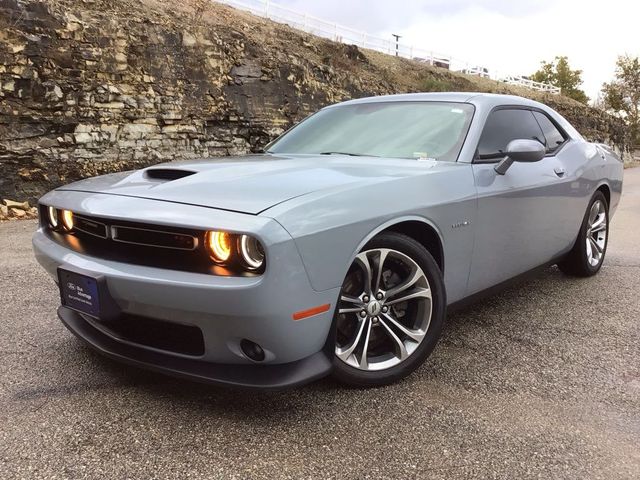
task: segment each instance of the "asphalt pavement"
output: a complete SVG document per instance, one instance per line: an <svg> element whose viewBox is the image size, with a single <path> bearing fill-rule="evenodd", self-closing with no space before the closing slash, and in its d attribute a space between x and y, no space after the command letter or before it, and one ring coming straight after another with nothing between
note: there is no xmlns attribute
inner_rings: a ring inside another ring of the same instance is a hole
<svg viewBox="0 0 640 480"><path fill-rule="evenodd" d="M227 390L178 380L116 364L88 350L62 326L55 313L59 298L54 283L34 261L29 240L36 222L18 221L0 224L0 478L373 478L520 478L607 479L640 478L640 168L626 170L623 200L611 225L609 250L601 273L590 279L568 278L552 267L531 280L450 316L440 343L426 364L408 379L393 386L372 390L346 389L327 379L293 391L266 393Z"/></svg>

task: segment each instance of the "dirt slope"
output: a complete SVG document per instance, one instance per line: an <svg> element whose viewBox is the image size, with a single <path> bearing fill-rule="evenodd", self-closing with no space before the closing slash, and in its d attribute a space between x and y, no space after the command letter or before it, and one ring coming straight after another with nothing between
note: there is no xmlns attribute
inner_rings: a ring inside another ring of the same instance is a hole
<svg viewBox="0 0 640 480"><path fill-rule="evenodd" d="M153 0L134 1L124 0L46 0L0 0L0 196L33 201L50 188L75 179L107 172L141 167L167 160L242 153L258 150L276 135L311 112L327 104L355 97L393 93L438 90L482 91L519 94L545 102L563 113L587 138L622 145L624 128L608 115L563 97L539 93L448 71L415 62L331 42L225 6L198 0L178 3Z"/></svg>

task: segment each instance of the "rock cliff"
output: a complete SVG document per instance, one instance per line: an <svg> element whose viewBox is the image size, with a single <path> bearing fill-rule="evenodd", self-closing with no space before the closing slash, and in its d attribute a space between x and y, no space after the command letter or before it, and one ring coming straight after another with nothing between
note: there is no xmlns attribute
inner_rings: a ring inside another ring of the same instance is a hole
<svg viewBox="0 0 640 480"><path fill-rule="evenodd" d="M234 154L260 150L269 140L311 112L327 104L354 97L436 89L514 93L541 100L560 110L586 137L622 146L625 132L619 122L601 112L568 99L505 86L496 82L457 74L423 64L335 43L204 0L188 0L179 4L152 0L0 0L0 196L31 201L57 185L87 176L141 167L167 160Z"/></svg>

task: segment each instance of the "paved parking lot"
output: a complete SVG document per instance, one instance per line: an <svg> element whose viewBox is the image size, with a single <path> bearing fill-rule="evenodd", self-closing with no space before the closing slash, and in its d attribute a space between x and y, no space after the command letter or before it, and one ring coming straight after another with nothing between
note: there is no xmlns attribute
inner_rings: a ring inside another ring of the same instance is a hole
<svg viewBox="0 0 640 480"><path fill-rule="evenodd" d="M0 478L470 478L640 478L640 168L626 171L624 199L613 222L608 256L600 275L584 280L568 278L552 267L532 280L450 316L442 341L428 362L416 374L400 384L376 390L346 390L327 379L294 391L271 393L232 391L193 384L122 366L88 351L59 323L54 312L59 300L55 285L34 262L29 241L35 222L13 222L0 224Z"/></svg>

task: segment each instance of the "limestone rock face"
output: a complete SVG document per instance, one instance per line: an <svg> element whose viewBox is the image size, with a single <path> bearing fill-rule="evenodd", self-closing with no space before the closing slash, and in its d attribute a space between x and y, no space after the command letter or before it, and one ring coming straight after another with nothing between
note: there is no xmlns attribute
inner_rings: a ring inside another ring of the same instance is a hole
<svg viewBox="0 0 640 480"><path fill-rule="evenodd" d="M84 177L146 166L168 160L238 154L260 150L267 142L310 113L330 103L363 96L424 90L427 78L446 83L453 90L491 91L522 94L547 102L566 116L588 138L621 145L624 137L619 124L605 114L560 97L509 88L496 82L463 76L414 62L331 42L218 4L198 1L168 2L157 0L59 0L48 2L33 0L0 0L0 198L12 198L33 203L45 192L57 186Z"/></svg>
<svg viewBox="0 0 640 480"><path fill-rule="evenodd" d="M35 207L31 207L28 202L18 202L8 199L3 199L0 203L0 221L12 219L24 219L37 218L38 214L38 209Z"/></svg>

